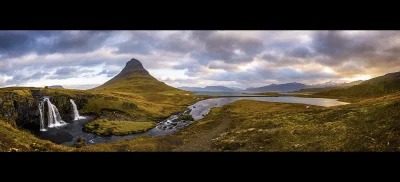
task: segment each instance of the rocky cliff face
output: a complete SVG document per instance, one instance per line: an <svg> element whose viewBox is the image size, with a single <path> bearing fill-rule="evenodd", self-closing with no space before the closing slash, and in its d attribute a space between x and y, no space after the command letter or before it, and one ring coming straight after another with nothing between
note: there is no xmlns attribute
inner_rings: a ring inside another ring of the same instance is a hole
<svg viewBox="0 0 400 182"><path fill-rule="evenodd" d="M38 125L40 121L38 107L39 101L38 101L32 97L27 96L23 96L13 92L2 92L0 100L0 117L5 120L11 124L15 127L17 126L19 127L31 129L35 129L36 122Z"/></svg>
<svg viewBox="0 0 400 182"><path fill-rule="evenodd" d="M76 97L72 97L68 95L64 94L57 94L59 95L51 96L50 94L50 100L57 108L63 120L67 122L72 121L74 116L72 111L73 109L71 104L70 99L73 99L78 108L83 108L83 107L88 101L88 97L84 95L81 95Z"/></svg>
<svg viewBox="0 0 400 182"><path fill-rule="evenodd" d="M40 127L40 117L39 106L40 98L36 99L31 96L24 96L11 92L2 92L0 96L0 118L10 123L15 127L23 128L28 129L34 131L39 131ZM91 95L78 95L74 97L64 94L58 94L56 95L50 95L50 100L58 109L63 120L69 122L73 120L72 111L72 106L70 102L70 98L74 100L78 108L82 108L88 101ZM45 120L47 120L47 107L45 107Z"/></svg>

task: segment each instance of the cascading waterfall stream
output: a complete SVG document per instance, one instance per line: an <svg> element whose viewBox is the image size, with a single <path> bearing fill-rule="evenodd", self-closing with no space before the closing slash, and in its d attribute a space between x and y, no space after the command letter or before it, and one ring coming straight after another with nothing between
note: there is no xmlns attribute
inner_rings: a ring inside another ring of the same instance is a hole
<svg viewBox="0 0 400 182"><path fill-rule="evenodd" d="M47 130L44 125L44 112L43 114L44 108L44 101L40 101L39 104L40 120L40 131L47 131Z"/></svg>
<svg viewBox="0 0 400 182"><path fill-rule="evenodd" d="M79 112L75 103L74 100L70 99L70 101L72 105L73 109L74 119L75 120L85 119L85 117L79 115Z"/></svg>
<svg viewBox="0 0 400 182"><path fill-rule="evenodd" d="M48 97L45 97L44 100L44 102L47 102L48 106L48 127L50 128L55 127L62 126L66 124L62 119L58 110L56 106L51 103Z"/></svg>

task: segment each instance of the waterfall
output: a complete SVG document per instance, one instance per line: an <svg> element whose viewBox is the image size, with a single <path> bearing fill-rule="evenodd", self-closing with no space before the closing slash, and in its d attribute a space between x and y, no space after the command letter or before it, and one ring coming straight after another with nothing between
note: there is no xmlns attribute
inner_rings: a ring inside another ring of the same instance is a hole
<svg viewBox="0 0 400 182"><path fill-rule="evenodd" d="M55 127L62 126L66 124L62 119L58 110L56 106L51 103L48 97L45 97L44 100L48 105L48 127L50 128Z"/></svg>
<svg viewBox="0 0 400 182"><path fill-rule="evenodd" d="M39 104L40 120L40 131L47 131L47 130L44 125L44 112L43 114L44 108L44 101L40 101Z"/></svg>
<svg viewBox="0 0 400 182"><path fill-rule="evenodd" d="M75 103L74 100L70 99L71 105L72 103L73 110L74 120L85 119L85 117L79 115L79 112Z"/></svg>

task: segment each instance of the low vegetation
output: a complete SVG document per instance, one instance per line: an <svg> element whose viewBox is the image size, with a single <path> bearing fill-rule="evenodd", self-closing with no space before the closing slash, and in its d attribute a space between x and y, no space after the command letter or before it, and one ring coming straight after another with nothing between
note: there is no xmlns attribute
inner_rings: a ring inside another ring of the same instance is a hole
<svg viewBox="0 0 400 182"><path fill-rule="evenodd" d="M55 144L49 141L39 139L31 133L27 131L19 130L2 120L0 120L0 152L54 152L69 151L73 151L73 148Z"/></svg>
<svg viewBox="0 0 400 182"><path fill-rule="evenodd" d="M77 148L82 148L80 147L86 146L85 139L79 138L78 138L76 142L73 146Z"/></svg>
<svg viewBox="0 0 400 182"><path fill-rule="evenodd" d="M314 95L318 96L322 96L342 98L358 98L360 99L381 97L388 94L392 94L400 91L400 72L394 72L396 73L391 73L364 81L357 85L344 89L338 89L323 91L319 92Z"/></svg>
<svg viewBox="0 0 400 182"><path fill-rule="evenodd" d="M98 119L84 124L83 129L84 131L93 133L97 135L108 136L113 135L117 135L119 136L133 134L138 133L142 133L151 129L155 127L157 123L153 122L143 122L121 121L111 121L104 119Z"/></svg>
<svg viewBox="0 0 400 182"><path fill-rule="evenodd" d="M95 145L81 148L81 151L172 151L186 145L196 144L202 136L212 136L214 130L228 121L231 122L225 130L214 137L207 139L209 144L206 148L187 150L195 151L315 151L400 151L400 144L398 140L400 136L400 94L394 94L383 97L365 100L353 104L331 107L312 106L308 108L302 104L277 103L246 100L237 101L219 108L213 108L205 118L194 123L187 128L169 136L155 137L142 137L132 140L117 141L113 143ZM201 147L205 145L197 145Z"/></svg>
<svg viewBox="0 0 400 182"><path fill-rule="evenodd" d="M314 106L308 109L303 104L292 104L274 103L255 101L249 101L243 100L224 106L224 112L232 121L231 127L224 133L215 139L213 148L218 151L400 151L400 144L398 140L400 136L400 95L395 95L376 99L367 100L354 104L325 108Z"/></svg>
<svg viewBox="0 0 400 182"><path fill-rule="evenodd" d="M217 108L213 108L205 118L197 121L183 130L179 131L173 135L156 137L144 136L134 139L122 140L110 143L99 144L77 148L57 145L50 142L38 139L29 133L17 130L2 121L0 127L0 150L5 151L123 151L171 151L189 144L196 144L200 136L212 136L214 130L229 120L228 127L213 137L208 138L209 145L199 151L400 151L400 144L398 140L400 136L400 94L392 94L383 97L368 99L352 104L327 108L315 106L308 108L302 104L275 103L258 101L242 100ZM132 124L141 122L128 122ZM35 147L30 146L35 142Z"/></svg>
<svg viewBox="0 0 400 182"><path fill-rule="evenodd" d="M326 91L324 91L314 94L317 96L321 96L336 97L341 98L339 97L361 98L369 98L380 97L389 94L395 93L399 91L400 91L400 78L399 80L381 81L383 82L374 83L362 84L358 85L345 89L338 89Z"/></svg>

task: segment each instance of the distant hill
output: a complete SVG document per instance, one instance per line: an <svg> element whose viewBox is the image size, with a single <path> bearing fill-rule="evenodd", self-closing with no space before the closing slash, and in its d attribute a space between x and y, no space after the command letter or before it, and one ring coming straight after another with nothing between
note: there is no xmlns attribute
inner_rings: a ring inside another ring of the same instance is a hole
<svg viewBox="0 0 400 182"><path fill-rule="evenodd" d="M243 91L245 90L237 87L228 87L236 91Z"/></svg>
<svg viewBox="0 0 400 182"><path fill-rule="evenodd" d="M347 88L340 88L332 90L318 92L314 95L326 96L339 97L365 98L368 97L377 97L396 92L400 91L400 71L395 73L391 73L364 81L357 85L352 86Z"/></svg>
<svg viewBox="0 0 400 182"><path fill-rule="evenodd" d="M277 84L272 84L267 86L255 88L247 88L246 91L259 92L289 92L296 91L302 89L307 88L310 86L300 83L293 82L295 83Z"/></svg>
<svg viewBox="0 0 400 182"><path fill-rule="evenodd" d="M348 82L350 83L334 84L329 85L331 86L321 87L307 88L299 90L300 91L294 91L297 92L306 93L315 92L319 92L332 90L339 89L347 88L352 86L360 84L364 80L357 80L359 81Z"/></svg>
<svg viewBox="0 0 400 182"><path fill-rule="evenodd" d="M400 79L400 72L396 72L392 73L389 73L382 76L376 77L362 82L361 84L372 84L381 82L386 81L395 81Z"/></svg>
<svg viewBox="0 0 400 182"><path fill-rule="evenodd" d="M48 86L48 88L64 88L60 85L51 85L53 86Z"/></svg>
<svg viewBox="0 0 400 182"><path fill-rule="evenodd" d="M203 88L199 87L177 87L180 89L188 91L196 91L213 92L235 92L235 90L231 88L223 86L207 86Z"/></svg>
<svg viewBox="0 0 400 182"><path fill-rule="evenodd" d="M180 89L188 91L201 91L205 88L197 87L189 87L183 86L185 87L178 87L178 89Z"/></svg>
<svg viewBox="0 0 400 182"><path fill-rule="evenodd" d="M232 92L236 91L234 89L223 86L207 86L203 89L207 91L218 92Z"/></svg>
<svg viewBox="0 0 400 182"><path fill-rule="evenodd" d="M320 88L331 87L336 86L341 84L342 83L338 83L330 81L329 82L321 83L320 84L308 85L309 88Z"/></svg>
<svg viewBox="0 0 400 182"><path fill-rule="evenodd" d="M137 93L148 92L146 93L159 92L184 92L184 91L170 86L164 83L159 81L155 78L145 69L140 61L136 59L132 58L131 60L127 62L123 70L117 75L102 85L98 87L94 88L94 90L104 89L108 90L112 90L125 91Z"/></svg>
<svg viewBox="0 0 400 182"><path fill-rule="evenodd" d="M343 87L349 87L361 84L361 83L365 81L363 80L359 80L351 82L347 83L344 83L338 86Z"/></svg>

